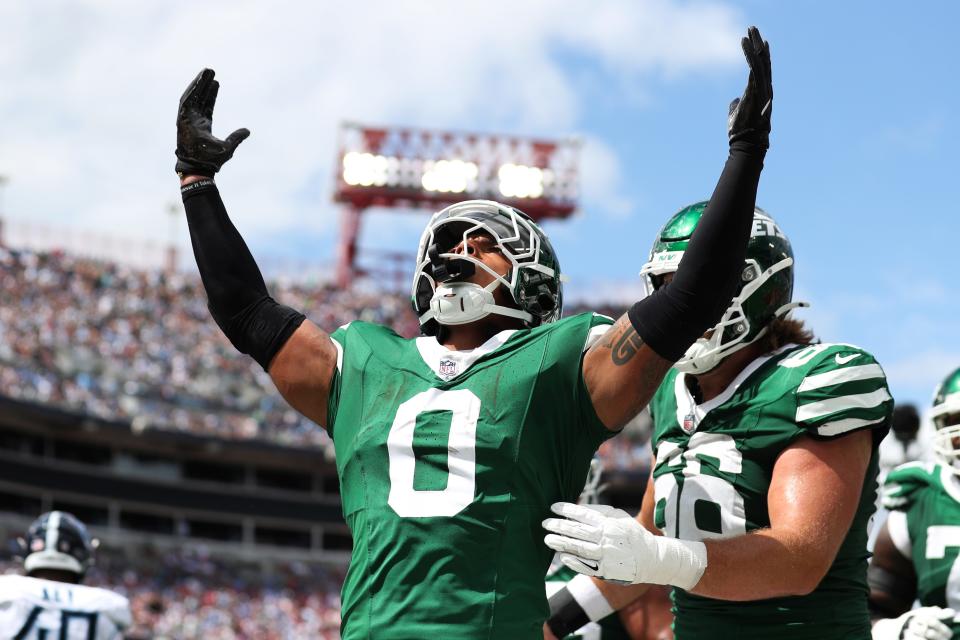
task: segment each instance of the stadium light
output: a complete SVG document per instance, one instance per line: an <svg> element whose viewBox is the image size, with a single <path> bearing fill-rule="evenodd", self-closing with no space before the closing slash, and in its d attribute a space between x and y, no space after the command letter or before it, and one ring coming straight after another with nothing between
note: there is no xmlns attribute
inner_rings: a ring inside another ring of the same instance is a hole
<svg viewBox="0 0 960 640"><path fill-rule="evenodd" d="M401 128L376 128L344 123L340 131L339 158L334 200L361 209L371 206L434 208L469 198L495 199L517 206L536 219L568 217L576 208L579 185L579 142L573 139L547 140L524 137Z"/></svg>
<svg viewBox="0 0 960 640"><path fill-rule="evenodd" d="M549 169L543 170L537 167L509 164L501 165L498 172L500 193L505 197L526 198L538 198L543 195L545 182L551 181L552 175Z"/></svg>
<svg viewBox="0 0 960 640"><path fill-rule="evenodd" d="M576 210L579 196L579 141L575 139L545 139L517 136L391 127L367 127L350 123L340 127L334 200L345 205L337 280L345 287L353 277L361 212L372 206L407 209L422 208L433 210L467 199L492 199L517 207L536 220L568 217Z"/></svg>

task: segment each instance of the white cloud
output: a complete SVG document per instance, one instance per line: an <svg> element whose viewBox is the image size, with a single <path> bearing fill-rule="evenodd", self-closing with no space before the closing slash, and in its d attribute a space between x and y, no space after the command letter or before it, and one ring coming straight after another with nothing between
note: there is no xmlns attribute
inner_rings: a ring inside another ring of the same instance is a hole
<svg viewBox="0 0 960 640"><path fill-rule="evenodd" d="M581 164L581 186L582 198L588 211L591 205L599 208L601 212L616 218L624 218L632 212L632 203L620 190L622 175L621 165L615 151L602 141L593 137L588 137L583 141L580 158Z"/></svg>
<svg viewBox="0 0 960 640"><path fill-rule="evenodd" d="M895 399L906 399L924 406L930 403L935 388L946 376L960 365L960 350L952 349L929 349L915 352L894 361L882 363Z"/></svg>
<svg viewBox="0 0 960 640"><path fill-rule="evenodd" d="M707 70L738 61L737 44L741 28L735 12L718 1L689 3L666 0L555 3L539 0L518 4L499 0L483 3L401 2L314 3L300 2L128 2L117 0L6 4L0 7L0 77L5 78L0 100L0 173L12 177L3 201L12 216L87 226L102 232L146 238L167 237L166 203L178 197L172 171L176 101L189 80L203 65L215 68L222 83L214 130L223 136L241 125L253 131L220 179L231 212L247 232L299 229L315 234L335 230L336 212L328 199L337 123L346 120L565 135L578 129L590 107L587 96L580 96L562 58L567 54L587 60L596 73L610 75L612 85L641 84L652 74L667 76ZM592 140L585 147L584 191L593 204L615 215L630 210L621 190L618 158L603 141Z"/></svg>

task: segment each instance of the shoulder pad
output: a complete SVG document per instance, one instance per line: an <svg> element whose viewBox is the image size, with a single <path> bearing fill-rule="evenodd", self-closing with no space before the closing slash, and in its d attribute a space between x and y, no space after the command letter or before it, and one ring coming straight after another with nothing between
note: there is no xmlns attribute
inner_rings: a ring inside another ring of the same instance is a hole
<svg viewBox="0 0 960 640"><path fill-rule="evenodd" d="M594 313L591 318L590 327L584 346L584 351L586 351L599 341L602 336L609 330L614 322L612 318L598 313Z"/></svg>
<svg viewBox="0 0 960 640"><path fill-rule="evenodd" d="M342 362L342 352L353 350L350 348L362 343L377 351L395 348L405 343L409 340L399 335L391 328L387 326L363 321L353 321L340 327L330 335L331 340L337 345L340 361Z"/></svg>
<svg viewBox="0 0 960 640"><path fill-rule="evenodd" d="M830 438L863 428L883 426L887 421L893 406L883 369L871 354L853 345L824 343L807 347L791 353L777 364L797 371L795 380L797 406L795 422L815 437Z"/></svg>
<svg viewBox="0 0 960 640"><path fill-rule="evenodd" d="M859 365L856 361L862 358L874 362L876 361L871 354L857 346L843 343L820 343L811 345L800 346L790 351L787 356L778 362L778 366L803 371L807 371L820 367L829 367L831 362L836 366Z"/></svg>
<svg viewBox="0 0 960 640"><path fill-rule="evenodd" d="M364 339L384 337L393 339L406 340L400 336L390 327L384 325L363 321L353 321L343 325L331 334L331 337L348 336L359 336Z"/></svg>
<svg viewBox="0 0 960 640"><path fill-rule="evenodd" d="M18 594L22 592L23 588L22 584L23 576L15 574L8 574L6 575L0 575L0 602L5 602L11 599Z"/></svg>
<svg viewBox="0 0 960 640"><path fill-rule="evenodd" d="M907 510L912 504L925 490L939 482L939 468L935 463L910 462L900 466L889 472L881 490L881 494L883 506L889 510Z"/></svg>

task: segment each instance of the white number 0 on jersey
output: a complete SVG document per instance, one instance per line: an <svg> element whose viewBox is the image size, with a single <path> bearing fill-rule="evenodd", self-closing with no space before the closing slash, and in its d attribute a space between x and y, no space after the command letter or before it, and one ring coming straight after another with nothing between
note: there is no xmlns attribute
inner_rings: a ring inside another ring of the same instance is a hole
<svg viewBox="0 0 960 640"><path fill-rule="evenodd" d="M685 447L666 441L660 443L657 449L656 466L663 464L668 468L682 468L683 484L681 489L673 472L663 474L656 478L654 486L656 504L665 501L664 519L666 523L663 533L667 536L691 541L740 535L746 533L746 523L743 498L730 483L719 477L702 473L699 455L719 460L719 471L736 474L742 472L742 454L736 447L733 438L729 435L704 432L698 432L691 437ZM720 531L705 530L697 524L696 515L699 502L715 505L720 514Z"/></svg>
<svg viewBox="0 0 960 640"><path fill-rule="evenodd" d="M454 516L468 506L474 499L476 471L475 455L476 449L476 429L482 401L474 394L466 389L444 391L439 389L430 389L414 396L399 406L387 440L389 460L390 489L388 505L401 517L419 517ZM416 460L413 445L415 427L418 415L429 411L448 411L452 413L448 445L448 482L444 490L416 490L413 485Z"/></svg>

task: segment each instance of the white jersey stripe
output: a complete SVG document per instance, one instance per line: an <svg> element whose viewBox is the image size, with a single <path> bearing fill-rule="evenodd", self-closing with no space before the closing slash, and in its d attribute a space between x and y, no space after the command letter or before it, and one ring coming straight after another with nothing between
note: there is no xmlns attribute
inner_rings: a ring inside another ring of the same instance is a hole
<svg viewBox="0 0 960 640"><path fill-rule="evenodd" d="M821 436L835 436L853 430L883 422L885 418L870 420L855 418L849 418L847 419L826 423L817 428L817 433Z"/></svg>
<svg viewBox="0 0 960 640"><path fill-rule="evenodd" d="M330 339L334 346L337 352L337 360L336 365L338 373L342 374L343 352L343 346L335 339L331 337Z"/></svg>
<svg viewBox="0 0 960 640"><path fill-rule="evenodd" d="M805 377L796 392L803 392L843 383L884 377L884 373L881 367L876 363L867 365L847 367Z"/></svg>
<svg viewBox="0 0 960 640"><path fill-rule="evenodd" d="M61 517L61 513L58 511L52 511L48 519L45 537L45 551L49 552L53 551L57 551L57 547L59 540L59 529Z"/></svg>
<svg viewBox="0 0 960 640"><path fill-rule="evenodd" d="M802 422L826 416L841 411L862 408L873 408L892 398L885 387L869 393L842 396L799 406L796 413L796 422Z"/></svg>

